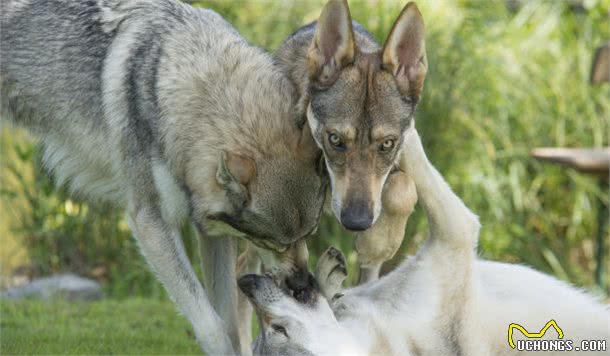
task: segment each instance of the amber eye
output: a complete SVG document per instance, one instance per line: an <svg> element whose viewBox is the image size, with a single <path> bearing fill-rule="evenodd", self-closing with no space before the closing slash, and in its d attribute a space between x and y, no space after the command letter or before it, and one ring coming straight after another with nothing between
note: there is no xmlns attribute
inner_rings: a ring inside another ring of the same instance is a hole
<svg viewBox="0 0 610 356"><path fill-rule="evenodd" d="M391 139L387 139L389 140L385 140L379 147L379 150L383 152L387 152L391 151L394 147L395 143L395 140Z"/></svg>
<svg viewBox="0 0 610 356"><path fill-rule="evenodd" d="M345 149L345 145L340 137L335 133L330 133L328 137L328 140L331 145L336 149L340 151L344 150Z"/></svg>

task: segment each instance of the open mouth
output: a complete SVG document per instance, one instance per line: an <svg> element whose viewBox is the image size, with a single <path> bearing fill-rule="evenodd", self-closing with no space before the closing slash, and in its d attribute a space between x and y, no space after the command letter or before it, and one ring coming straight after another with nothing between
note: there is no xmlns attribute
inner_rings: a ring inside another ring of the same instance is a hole
<svg viewBox="0 0 610 356"><path fill-rule="evenodd" d="M248 240L253 243L257 246L265 249L274 251L280 253L282 253L286 251L290 246L289 244L283 244L270 240L257 237L250 235L248 235Z"/></svg>
<svg viewBox="0 0 610 356"><path fill-rule="evenodd" d="M213 215L206 217L210 220L220 221L230 226L238 231L242 233L241 237L244 237L243 234L246 234L245 238L259 247L265 249L274 251L279 253L283 253L289 248L290 244L284 244L273 240L273 239L261 237L257 236L256 232L245 229L234 219L230 216L226 214L222 213L221 214Z"/></svg>

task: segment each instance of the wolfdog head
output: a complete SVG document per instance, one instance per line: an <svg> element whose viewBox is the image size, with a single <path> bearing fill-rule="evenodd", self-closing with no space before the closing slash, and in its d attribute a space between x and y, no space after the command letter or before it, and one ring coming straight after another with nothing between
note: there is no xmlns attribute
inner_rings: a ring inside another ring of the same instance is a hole
<svg viewBox="0 0 610 356"><path fill-rule="evenodd" d="M347 330L338 323L326 299L318 294L313 278L310 278L309 294L305 299L292 297L290 290L278 286L272 277L250 274L241 277L238 282L240 288L254 306L258 317L260 330L259 334L253 346L255 355L347 355L362 354L362 349L357 347L357 343Z"/></svg>
<svg viewBox="0 0 610 356"><path fill-rule="evenodd" d="M273 71L261 69L250 75L255 78L241 79L238 88L223 88L239 100L227 100L225 105L206 118L185 120L185 126L178 128L180 133L189 139L182 139L185 179L186 185L190 192L193 218L203 231L219 227L224 230L223 225L211 224L214 220L224 222L239 231L219 231L240 234L261 247L281 252L300 239L312 233L317 226L323 208L328 178L321 159L321 153L314 141L308 126L299 126L294 108L296 99L292 84L280 70L273 67ZM210 92L212 94L194 97L184 110L207 113L215 104L209 98L222 97L223 93ZM268 61L261 64L269 66Z"/></svg>
<svg viewBox="0 0 610 356"><path fill-rule="evenodd" d="M260 332L254 344L254 354L259 355L348 355L365 353L365 347L353 335L353 330L349 330L336 319L336 315L357 323L359 331L366 323L370 304L367 298L345 296L341 286L347 275L345 255L339 250L330 246L318 259L315 271L315 278L305 269L299 270L287 279L285 284L275 275L247 275L240 278L238 284L243 293L247 296L255 308L259 322Z"/></svg>
<svg viewBox="0 0 610 356"><path fill-rule="evenodd" d="M315 33L306 53L309 81L303 95L308 97L306 111L307 119L316 143L323 151L332 186L332 210L345 228L352 230L365 230L375 222L381 210L381 193L385 182L394 167L401 149L405 131L410 127L420 95L427 70L424 37L424 26L422 17L415 3L408 3L400 14L382 48L378 48L365 31L358 26L355 37L348 6L346 0L331 0L324 8L315 28Z"/></svg>
<svg viewBox="0 0 610 356"><path fill-rule="evenodd" d="M297 152L293 155L286 152L285 156L271 157L256 161L244 156L227 152L219 161L217 180L225 189L226 197L225 210L220 219L241 231L248 233L249 239L257 245L277 250L281 250L296 241L313 233L318 224L322 210L327 180L323 168L319 168L319 159L305 158Z"/></svg>

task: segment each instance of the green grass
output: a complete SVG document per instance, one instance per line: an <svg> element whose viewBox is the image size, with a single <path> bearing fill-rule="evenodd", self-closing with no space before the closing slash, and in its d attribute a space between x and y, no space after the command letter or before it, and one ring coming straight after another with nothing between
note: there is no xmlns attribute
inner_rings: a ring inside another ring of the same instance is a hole
<svg viewBox="0 0 610 356"><path fill-rule="evenodd" d="M0 355L31 354L138 354L144 355L159 354L183 355L188 354L200 354L200 350L193 336L190 326L185 318L178 314L173 304L167 300L133 298L122 300L106 300L89 303L81 302L52 301L48 302L29 300L0 302Z"/></svg>

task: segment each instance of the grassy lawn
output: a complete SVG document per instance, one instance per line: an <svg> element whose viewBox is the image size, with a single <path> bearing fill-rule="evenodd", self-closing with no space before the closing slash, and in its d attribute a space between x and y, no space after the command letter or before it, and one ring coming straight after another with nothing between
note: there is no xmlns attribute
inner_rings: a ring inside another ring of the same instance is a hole
<svg viewBox="0 0 610 356"><path fill-rule="evenodd" d="M0 355L27 354L169 354L175 355L184 354L201 354L187 320L179 315L172 302L137 298L121 300L105 300L91 303L56 301L49 302L35 301L0 301Z"/></svg>

